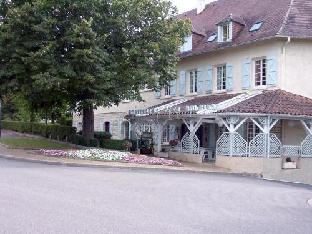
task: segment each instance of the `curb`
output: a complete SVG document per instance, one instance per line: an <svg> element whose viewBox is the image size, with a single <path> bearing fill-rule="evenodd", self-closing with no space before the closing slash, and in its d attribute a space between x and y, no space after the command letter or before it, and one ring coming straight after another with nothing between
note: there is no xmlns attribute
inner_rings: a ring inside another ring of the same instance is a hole
<svg viewBox="0 0 312 234"><path fill-rule="evenodd" d="M111 165L87 164L75 162L63 162L44 160L21 157L17 157L12 155L6 155L0 154L0 158L4 159L17 161L22 162L26 162L42 164L49 165L61 166L70 167L75 167L96 168L117 169L138 170L138 171L149 170L164 172L174 172L187 173L208 174L214 174L233 175L237 175L238 176L243 174L234 173L230 172L204 171L187 169L183 170L168 167L168 168L145 167L141 165L142 166L133 166L129 165L123 166L115 165L117 166Z"/></svg>

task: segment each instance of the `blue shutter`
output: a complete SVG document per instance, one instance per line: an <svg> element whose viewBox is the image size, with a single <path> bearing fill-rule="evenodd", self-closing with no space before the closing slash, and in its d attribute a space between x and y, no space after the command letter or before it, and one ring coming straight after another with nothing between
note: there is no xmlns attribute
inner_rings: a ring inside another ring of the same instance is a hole
<svg viewBox="0 0 312 234"><path fill-rule="evenodd" d="M176 80L172 80L170 83L170 95L174 97L175 95L176 97Z"/></svg>
<svg viewBox="0 0 312 234"><path fill-rule="evenodd" d="M267 59L267 85L274 86L278 85L277 84L277 59L274 57L272 57Z"/></svg>
<svg viewBox="0 0 312 234"><path fill-rule="evenodd" d="M211 65L208 65L208 70L207 74L206 85L207 93L212 93L213 89L213 69Z"/></svg>
<svg viewBox="0 0 312 234"><path fill-rule="evenodd" d="M243 65L243 74L242 85L242 89L249 89L251 85L250 73L251 67L251 59L248 58L244 60Z"/></svg>
<svg viewBox="0 0 312 234"><path fill-rule="evenodd" d="M180 73L179 82L179 92L180 96L184 96L186 93L186 73L185 71L181 71Z"/></svg>
<svg viewBox="0 0 312 234"><path fill-rule="evenodd" d="M233 91L233 66L229 64L227 64L226 67L226 85L227 91Z"/></svg>
<svg viewBox="0 0 312 234"><path fill-rule="evenodd" d="M202 71L198 71L197 86L197 93L199 94L203 94L205 89L204 88L204 72Z"/></svg>

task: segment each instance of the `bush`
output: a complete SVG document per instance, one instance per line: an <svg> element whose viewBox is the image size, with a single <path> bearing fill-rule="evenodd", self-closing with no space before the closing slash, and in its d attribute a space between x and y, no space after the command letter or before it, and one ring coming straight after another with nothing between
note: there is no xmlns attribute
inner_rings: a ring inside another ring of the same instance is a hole
<svg viewBox="0 0 312 234"><path fill-rule="evenodd" d="M99 140L95 138L91 139L90 138L89 146L92 147L99 147Z"/></svg>
<svg viewBox="0 0 312 234"><path fill-rule="evenodd" d="M46 125L39 123L32 123L32 133L36 135L39 135L44 137L48 137L49 135L47 133L47 125Z"/></svg>
<svg viewBox="0 0 312 234"><path fill-rule="evenodd" d="M106 140L101 140L100 143L100 147L105 149L118 150L126 150L125 144L126 146L126 140L120 140L104 139Z"/></svg>
<svg viewBox="0 0 312 234"><path fill-rule="evenodd" d="M76 144L74 145L88 146L88 142L87 141L83 136L77 134L73 136L71 140L71 143Z"/></svg>
<svg viewBox="0 0 312 234"><path fill-rule="evenodd" d="M137 140L130 140L132 143L132 148L131 146L130 151L137 151L138 147L137 142L138 144Z"/></svg>
<svg viewBox="0 0 312 234"><path fill-rule="evenodd" d="M26 122L8 121L2 121L2 128L8 130L10 130L23 133L32 133L32 123Z"/></svg>
<svg viewBox="0 0 312 234"><path fill-rule="evenodd" d="M31 133L37 135L39 135L45 137L49 137L53 139L59 140L63 140L69 141L75 133L76 131L77 130L73 127L65 126L54 124L55 125L50 124L48 125L41 123L18 122L16 121L2 121L3 127L3 129L15 131L23 133Z"/></svg>
<svg viewBox="0 0 312 234"><path fill-rule="evenodd" d="M100 141L106 139L111 139L112 135L108 132L94 132L94 137Z"/></svg>

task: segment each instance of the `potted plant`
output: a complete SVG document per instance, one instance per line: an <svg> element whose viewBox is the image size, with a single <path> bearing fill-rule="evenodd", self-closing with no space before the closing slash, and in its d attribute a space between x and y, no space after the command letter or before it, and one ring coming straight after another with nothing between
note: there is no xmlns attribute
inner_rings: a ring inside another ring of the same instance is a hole
<svg viewBox="0 0 312 234"><path fill-rule="evenodd" d="M170 139L169 144L173 150L178 144L179 143L178 140L174 139L176 140L171 140Z"/></svg>

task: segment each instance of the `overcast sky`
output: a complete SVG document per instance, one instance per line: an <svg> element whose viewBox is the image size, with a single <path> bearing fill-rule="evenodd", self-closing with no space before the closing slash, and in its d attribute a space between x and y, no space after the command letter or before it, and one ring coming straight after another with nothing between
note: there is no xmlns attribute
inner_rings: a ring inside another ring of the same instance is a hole
<svg viewBox="0 0 312 234"><path fill-rule="evenodd" d="M197 7L199 3L199 0L171 0L171 1L174 5L178 7L180 13L183 12L193 9ZM206 0L206 3L208 3L216 0Z"/></svg>

